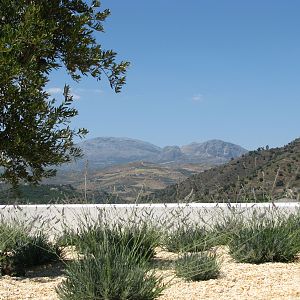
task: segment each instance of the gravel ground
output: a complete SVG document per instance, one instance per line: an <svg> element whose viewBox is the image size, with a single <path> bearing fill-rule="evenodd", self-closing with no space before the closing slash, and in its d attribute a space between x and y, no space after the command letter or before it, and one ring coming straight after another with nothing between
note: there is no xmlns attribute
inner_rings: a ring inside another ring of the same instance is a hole
<svg viewBox="0 0 300 300"><path fill-rule="evenodd" d="M219 258L222 262L221 275L219 279L211 280L200 282L185 282L184 280L174 277L174 273L170 266L176 255L161 251L157 256L157 263L164 268L158 272L165 276L165 281L169 282L170 278L173 278L172 282L159 299L160 300L180 300L187 299L191 300L208 299L212 300L216 299L229 300L240 299L271 300L286 299L293 300L300 299L300 258L297 262L285 264L281 263L269 263L258 265L235 263L228 254L228 250L224 247L218 249ZM63 280L63 263L57 263L55 264L33 269L28 272L28 278L13 278L6 276L0 278L0 300L6 300L57 300L58 298L55 291L55 287Z"/></svg>
<svg viewBox="0 0 300 300"><path fill-rule="evenodd" d="M250 299L261 300L288 299L293 300L300 299L300 260L294 263L268 263L257 265L242 263L237 263L229 256L227 248L221 248L217 251L222 262L221 275L219 279L197 282L187 282L181 279L175 278L173 284L164 293L159 300L181 300L185 299L194 300L204 299L217 300L233 300Z"/></svg>

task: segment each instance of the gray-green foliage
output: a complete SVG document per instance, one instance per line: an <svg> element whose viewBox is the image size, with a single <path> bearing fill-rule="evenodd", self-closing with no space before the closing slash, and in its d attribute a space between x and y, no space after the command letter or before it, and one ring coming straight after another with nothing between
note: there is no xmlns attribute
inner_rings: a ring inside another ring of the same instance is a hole
<svg viewBox="0 0 300 300"><path fill-rule="evenodd" d="M154 246L151 234L147 236L146 228L140 230L136 228L134 230L126 228L122 231L104 226L97 226L95 229L87 228L87 230L81 233L80 237L77 241L77 247L83 255L80 259L68 264L66 270L66 279L58 286L57 291L60 299L65 300L103 299L104 300L142 299L149 300L157 298L163 290L162 279L156 276L149 263L149 259L154 255Z"/></svg>
<svg viewBox="0 0 300 300"><path fill-rule="evenodd" d="M1 220L0 225L0 252L2 253L6 251L8 249L12 249L16 243L17 240L21 241L26 239L27 237L26 231L26 227L21 226L24 224L18 224L5 222Z"/></svg>
<svg viewBox="0 0 300 300"><path fill-rule="evenodd" d="M254 214L250 220L241 224L233 231L229 242L230 254L239 262L256 263L256 264L268 262L289 262L294 260L300 251L300 221L299 213L293 215L287 216L283 214L273 212L272 214Z"/></svg>
<svg viewBox="0 0 300 300"><path fill-rule="evenodd" d="M64 66L73 79L78 81L84 75L89 75L100 81L102 74L107 77L111 86L118 93L125 82L124 75L128 66L127 62L115 63L116 53L111 50L106 51L97 43L93 32L103 32L103 23L110 13L109 10L100 11L100 1L94 0L91 5L82 0L51 1L45 0L2 0L0 4L0 164L3 168L1 178L16 186L20 180L36 183L42 178L55 175L55 170L46 167L61 164L81 155L81 151L74 144L73 140L75 136L83 137L87 131L83 129L75 130L70 128L69 124L72 118L78 114L77 110L72 107L73 100L68 86L64 87L63 97L58 102L49 95L45 90L50 72Z"/></svg>
<svg viewBox="0 0 300 300"><path fill-rule="evenodd" d="M72 229L67 229L65 228L62 233L62 234L57 237L56 242L58 246L63 247L74 246L79 245L79 241L80 237L78 233Z"/></svg>
<svg viewBox="0 0 300 300"><path fill-rule="evenodd" d="M154 228L144 223L127 225L120 222L113 226L109 226L105 224L96 224L92 226L83 227L80 233L80 237L77 241L77 246L80 252L84 253L87 251L93 253L97 252L100 245L105 241L112 244L121 251L128 251L138 259L136 260L144 260L148 261L155 256L155 247L159 246L160 238L159 232Z"/></svg>
<svg viewBox="0 0 300 300"><path fill-rule="evenodd" d="M171 232L166 233L164 239L163 244L168 251L175 252L196 252L203 251L209 249L217 244L217 237L215 233L211 230L203 226L189 225L182 225Z"/></svg>
<svg viewBox="0 0 300 300"><path fill-rule="evenodd" d="M0 226L0 273L3 275L25 276L26 268L47 263L58 260L61 254L60 250L56 245L49 242L47 237L43 232L30 233L28 229L15 224L1 223Z"/></svg>
<svg viewBox="0 0 300 300"><path fill-rule="evenodd" d="M220 264L217 260L216 254L212 252L200 252L198 253L185 253L176 261L175 268L176 274L177 276L185 278L186 280L199 281L205 280L214 279L218 278L220 271Z"/></svg>
<svg viewBox="0 0 300 300"><path fill-rule="evenodd" d="M243 216L239 214L235 214L232 210L228 215L223 213L218 215L212 227L212 232L214 233L215 239L215 243L218 245L227 245L230 241L235 231L239 230L243 224L244 224L245 220Z"/></svg>

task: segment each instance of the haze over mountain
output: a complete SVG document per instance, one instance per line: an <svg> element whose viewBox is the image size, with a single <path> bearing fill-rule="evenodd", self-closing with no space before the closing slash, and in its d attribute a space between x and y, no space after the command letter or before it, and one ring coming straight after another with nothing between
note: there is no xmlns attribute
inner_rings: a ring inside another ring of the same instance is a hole
<svg viewBox="0 0 300 300"><path fill-rule="evenodd" d="M65 165L64 168L82 169L86 161L88 161L90 169L99 169L114 165L124 164L132 162L143 161L155 163L209 163L214 165L223 163L232 158L238 157L247 152L247 150L237 145L219 140L212 140L201 143L192 143L181 147L177 146L169 146L162 148L144 141L128 138L104 137L99 137L79 143L78 146L83 150L84 158L79 160L74 164Z"/></svg>

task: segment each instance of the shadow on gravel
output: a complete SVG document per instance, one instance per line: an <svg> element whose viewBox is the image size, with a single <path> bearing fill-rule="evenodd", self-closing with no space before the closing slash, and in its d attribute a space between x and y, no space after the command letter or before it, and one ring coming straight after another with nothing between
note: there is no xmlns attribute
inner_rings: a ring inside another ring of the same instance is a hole
<svg viewBox="0 0 300 300"><path fill-rule="evenodd" d="M64 272L66 264L66 262L64 261L59 261L61 262L56 262L49 264L41 266L40 266L26 270L26 279L31 278L29 279L34 279L34 281L41 282L47 282L52 279L54 279L57 277L64 276Z"/></svg>

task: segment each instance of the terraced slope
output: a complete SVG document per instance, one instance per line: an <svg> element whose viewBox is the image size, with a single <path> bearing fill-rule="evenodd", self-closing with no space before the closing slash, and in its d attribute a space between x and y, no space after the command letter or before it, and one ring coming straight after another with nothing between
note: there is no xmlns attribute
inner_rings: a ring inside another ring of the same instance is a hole
<svg viewBox="0 0 300 300"><path fill-rule="evenodd" d="M190 164L186 164L177 166L173 165L170 166L144 162L137 162L116 166L93 172L88 175L88 180L87 188L89 193L92 194L96 191L102 190L114 195L118 195L124 202L135 202L139 197L165 188L171 184L177 183L192 175L203 171L211 167L210 165ZM76 185L77 190L83 190L84 186L83 181Z"/></svg>

